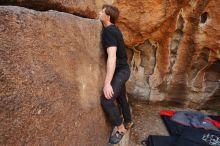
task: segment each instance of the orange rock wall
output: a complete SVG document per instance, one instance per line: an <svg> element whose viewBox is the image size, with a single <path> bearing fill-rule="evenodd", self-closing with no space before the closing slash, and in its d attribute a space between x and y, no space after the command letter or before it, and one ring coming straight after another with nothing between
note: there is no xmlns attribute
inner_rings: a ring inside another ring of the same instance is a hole
<svg viewBox="0 0 220 146"><path fill-rule="evenodd" d="M187 106L200 107L212 98L220 87L218 81L220 78L219 74L220 68L211 71L207 69L214 64L218 67L218 60L220 60L220 21L220 10L218 7L220 3L219 1L209 0L199 1L201 0L186 0L182 1L168 0L139 0L133 1L115 0L113 4L121 10L120 18L117 24L124 34L125 41L128 49L131 67L133 71L132 76L128 84L129 88L129 94L141 99L153 101L167 101L175 105L183 105ZM207 83L206 77L208 72L213 72L214 79L211 82ZM156 53L152 53L155 55L149 55L156 49ZM220 110L220 102L218 102L217 106Z"/></svg>

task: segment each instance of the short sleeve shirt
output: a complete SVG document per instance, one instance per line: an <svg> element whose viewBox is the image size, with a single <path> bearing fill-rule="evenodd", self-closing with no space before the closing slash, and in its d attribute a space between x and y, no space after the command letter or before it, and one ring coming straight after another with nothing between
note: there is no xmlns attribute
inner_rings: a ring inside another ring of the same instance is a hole
<svg viewBox="0 0 220 146"><path fill-rule="evenodd" d="M111 26L104 27L102 34L102 43L103 47L107 53L107 48L109 47L113 47L113 46L117 47L116 56L117 57L116 62L116 70L125 69L129 69L129 67L127 61L127 57L126 48L125 48L123 36L120 30L114 25L109 25Z"/></svg>

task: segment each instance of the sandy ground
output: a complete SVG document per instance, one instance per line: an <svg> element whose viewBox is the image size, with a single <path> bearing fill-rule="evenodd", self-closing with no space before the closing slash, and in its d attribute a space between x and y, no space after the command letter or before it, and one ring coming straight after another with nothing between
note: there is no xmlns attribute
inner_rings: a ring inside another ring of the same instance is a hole
<svg viewBox="0 0 220 146"><path fill-rule="evenodd" d="M147 138L149 134L150 135L169 135L167 130L162 120L159 115L160 110L164 109L168 109L161 106L155 105L150 105L146 102L134 101L132 101L131 106L132 106L133 120L135 124L133 128L131 129L130 146L141 146L141 141Z"/></svg>

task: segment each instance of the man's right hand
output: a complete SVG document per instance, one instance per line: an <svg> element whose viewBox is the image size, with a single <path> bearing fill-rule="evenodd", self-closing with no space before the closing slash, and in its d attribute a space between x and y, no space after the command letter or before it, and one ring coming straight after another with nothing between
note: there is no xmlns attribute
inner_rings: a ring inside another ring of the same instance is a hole
<svg viewBox="0 0 220 146"><path fill-rule="evenodd" d="M107 99L111 99L113 95L114 94L113 89L110 83L106 83L108 84L105 84L103 90L104 94Z"/></svg>

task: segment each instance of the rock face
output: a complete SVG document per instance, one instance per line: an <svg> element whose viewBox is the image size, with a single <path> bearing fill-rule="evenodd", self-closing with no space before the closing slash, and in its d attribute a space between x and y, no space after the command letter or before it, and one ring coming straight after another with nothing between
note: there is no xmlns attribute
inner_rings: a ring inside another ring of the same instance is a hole
<svg viewBox="0 0 220 146"><path fill-rule="evenodd" d="M204 75L204 82L203 82L205 89L204 87L204 91L205 97L211 97L204 100L203 103L202 108L207 109L211 109L219 113L220 113L220 106L219 102L220 98L220 70L219 72L220 64L220 60L216 61L212 64L206 67L206 71Z"/></svg>
<svg viewBox="0 0 220 146"><path fill-rule="evenodd" d="M195 107L201 107L202 104L199 105L196 103L209 101L213 98L217 98L216 94L218 87L218 81L220 78L218 74L220 70L219 66L215 65L217 69L211 66L220 60L220 14L219 16L220 10L218 7L220 1L208 0L201 1L197 0L173 1L175 0L140 0L132 1L118 0L113 2L121 11L120 19L117 24L124 34L125 41L129 51L130 60L130 64L133 71L132 77L129 84L129 93L132 95L137 95L141 99L155 101L167 101L175 105L183 105ZM212 80L206 79L206 76L213 76ZM215 103L220 105L220 99ZM212 86L212 92L210 92L210 86Z"/></svg>
<svg viewBox="0 0 220 146"><path fill-rule="evenodd" d="M100 47L100 33L102 27L100 21L82 18L69 14L54 11L44 12L39 12L20 7L8 6L1 6L0 10L0 105L0 145L31 145L35 146L39 145L46 146L54 145L61 146L89 146L93 145L102 146L106 144L109 132L106 121L99 102L99 97L102 87L100 80L104 80L105 71L104 70L105 66L103 54Z"/></svg>
<svg viewBox="0 0 220 146"><path fill-rule="evenodd" d="M14 5L21 6L43 11L53 9L51 10L56 10L73 14L84 17L91 18L97 18L99 10L100 10L103 4L112 4L112 0L1 0L0 4L5 5Z"/></svg>

